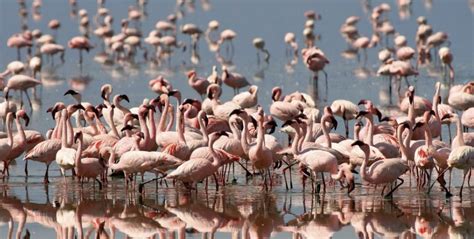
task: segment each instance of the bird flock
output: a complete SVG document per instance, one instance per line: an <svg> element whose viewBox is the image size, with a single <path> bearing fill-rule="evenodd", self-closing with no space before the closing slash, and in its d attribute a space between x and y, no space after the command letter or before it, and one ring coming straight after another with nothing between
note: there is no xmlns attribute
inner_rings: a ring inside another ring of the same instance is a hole
<svg viewBox="0 0 474 239"><path fill-rule="evenodd" d="M271 105L260 105L261 90L226 64L235 52L233 40L238 34L230 29L220 30L220 23L215 20L209 22L206 31L191 23L178 26L179 11L157 22L147 36L141 31L141 21L145 18L146 0L128 8L128 17L120 20L120 31L114 32L114 20L104 1L99 0L96 15L92 16L84 9L78 9L78 2L71 0L70 4L78 21L80 35L70 38L66 47L56 42L62 26L60 21L53 19L48 24L51 34L27 27L7 39L7 47L16 49L18 59L9 63L1 75L4 100L0 107L0 115L6 131L0 133L0 151L4 180L10 176L9 168L14 160L25 159L25 177L32 161L45 164L44 184L50 183L49 169L53 161L59 167L66 183L68 172L81 183L98 183L100 188L107 184L109 176L124 175L125 189L135 189L143 193L146 184L155 181L169 186L169 181L196 191L202 182L207 193L210 178L217 191L221 186L230 187L242 178L258 181L263 190L272 190L282 176L287 190L293 189L293 176L297 175L302 181L303 192L309 184L313 193L327 192L327 185L338 181L349 195L359 186L363 188L382 187L381 194L390 197L408 179L412 188L429 193L437 183L448 198L452 195L452 170L463 171L460 198L474 166L474 133L467 131L474 126L474 81L456 85L453 61L448 34L440 31L436 32L425 17L418 17L414 48L408 46L407 37L396 31L389 19L390 5L383 3L372 8L370 14L371 37L361 35L357 25L361 17L349 16L342 25L339 32L347 44L346 56L359 58L362 51L364 65L369 57L366 49L379 47L378 57L380 66L377 72L380 78L388 78L391 92L392 84L397 87L398 102L389 110L382 109L369 100L361 98L359 102L338 99L323 107L311 95L301 92L285 92L277 85L271 91ZM84 62L83 54L95 49L101 50L100 61L122 64L142 58L155 64L170 64L171 58L183 51L191 50L191 63L200 62L197 53L201 37L205 38L211 52L215 53L220 64L212 67L210 76L199 76L196 70L186 71L188 85L202 98L183 95L173 82L160 75L149 81L149 88L157 97L143 100L141 104L132 107L128 94L115 94L111 84L104 84L99 92L103 102L87 102L80 91L72 89L57 97L73 97L74 105L58 101L47 110L56 124L43 135L39 130L27 129L29 123L28 108L23 102L23 93L32 109L31 93L42 87L42 62L47 59L52 65L57 54L64 63L66 51L78 50L80 67ZM315 32L315 24L323 18L311 9L304 14L303 48L299 48L295 33L290 32L285 35L286 53L295 65L300 58L317 83L319 71L324 73L327 87L328 75L324 67L331 62L317 44L318 36ZM427 99L418 95L409 77L420 75L419 68L431 65L443 68L443 80L450 86L448 99L441 99L441 81L433 84L433 99ZM251 42L266 63L271 60L263 38L257 37ZM456 134L442 135L442 126L456 125ZM228 100L221 96L224 87L232 88L234 96ZM338 125L337 116L344 121L344 135L333 131ZM288 136L287 142L282 142L274 133L277 129ZM178 35L189 35L191 44L178 40ZM41 8L41 1L33 0L33 13ZM13 92L20 92L19 105L12 97ZM27 50L26 60L20 61L23 48ZM21 8L27 11L25 1L18 1ZM154 175L153 179L145 180L144 174ZM178 1L178 8L186 3Z"/></svg>

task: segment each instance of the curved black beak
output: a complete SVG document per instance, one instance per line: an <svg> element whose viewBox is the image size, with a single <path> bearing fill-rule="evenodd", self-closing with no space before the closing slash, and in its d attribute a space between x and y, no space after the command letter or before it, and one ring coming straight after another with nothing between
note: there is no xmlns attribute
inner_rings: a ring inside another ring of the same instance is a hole
<svg viewBox="0 0 474 239"><path fill-rule="evenodd" d="M330 117L331 121L333 127L331 127L335 130L337 130L338 123L336 119L332 116Z"/></svg>
<svg viewBox="0 0 474 239"><path fill-rule="evenodd" d="M67 91L64 93L64 96L69 95L75 95L80 94L76 91L71 89Z"/></svg>
<svg viewBox="0 0 474 239"><path fill-rule="evenodd" d="M119 99L122 100L124 100L128 102L129 104L130 101L128 96L124 94L120 95L119 94Z"/></svg>

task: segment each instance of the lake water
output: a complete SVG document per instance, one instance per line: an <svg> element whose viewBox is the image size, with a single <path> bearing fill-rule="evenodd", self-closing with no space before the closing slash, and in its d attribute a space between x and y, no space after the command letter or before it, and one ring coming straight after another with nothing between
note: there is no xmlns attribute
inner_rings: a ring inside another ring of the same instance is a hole
<svg viewBox="0 0 474 239"><path fill-rule="evenodd" d="M229 185L217 193L213 189L206 193L202 189L195 195L160 184L158 192L152 185L147 186L145 195L124 191L122 179L113 179L102 192L88 183L82 188L69 178L66 187L55 164L50 169L51 184L45 187L42 183L44 164L29 163L29 178L25 179L23 161L19 158L10 170L11 176L1 184L0 211L0 238L22 238L28 228L32 238L66 238L78 233L78 222L82 221L83 233L95 239L95 229L99 221L106 221L105 228L108 235L115 231L116 238L133 237L180 238L180 232L188 238L327 238L350 238L374 235L378 238L423 238L430 235L435 239L464 234L465 238L474 238L473 216L471 198L474 194L468 188L461 204L457 197L447 202L442 194L435 191L431 196L403 186L396 194L393 200L383 200L377 192L360 187L349 197L338 188L329 187L328 193L316 197L307 192L302 194L298 174L294 172L295 188L287 193L279 175L272 192L262 192L258 182L247 182L239 175L236 185ZM361 34L370 37L369 9L383 1L317 0L270 0L210 1L200 0L177 8L175 1L149 1L146 7L147 16L140 25L146 36L157 21L178 10L183 16L177 24L194 23L205 30L209 21L215 19L220 22L220 30L231 28L238 34L234 41L235 53L229 65L259 87L259 102L267 111L271 100L271 88L279 85L286 94L297 90L309 93L316 98L320 109L336 99L345 99L356 102L363 98L373 100L378 106L388 106L388 80L375 76L378 66L377 53L380 47L368 50L368 61L365 65L342 56L347 46L338 29L347 16L356 15L361 17L358 27ZM84 54L84 64L79 68L77 52L67 48L64 65L57 58L54 65L44 61L42 75L43 85L35 92L30 127L44 133L55 124L45 110L56 102L75 103L71 97L62 95L71 88L82 91L84 102L101 103L100 88L105 83L113 84L114 94L126 93L131 101L127 106L137 106L145 98L157 97L148 87L148 81L161 74L180 90L185 98L200 98L188 85L185 71L195 68L199 76L209 76L212 65L220 65L214 53L210 52L204 38L199 41L199 63L192 64L189 51L175 53L170 63L158 66L137 57L134 64L129 63L104 65L93 60L100 51L99 39L91 36L96 49ZM456 73L455 84L464 83L474 79L473 15L474 2L466 0L434 1L413 1L409 15L402 18L394 1L389 2L392 8L388 17L399 33L407 36L408 44L413 47L417 16L426 16L435 31L443 31L449 34ZM26 3L28 15L25 19L20 18L18 1L0 1L0 69L16 58L16 50L6 47L6 41L13 33L20 32L23 24L50 33L47 23L54 18L61 21L57 42L66 46L70 38L79 34L78 18L71 16L71 7L67 1L44 0L38 17L31 12L31 0ZM314 10L323 16L315 25L315 33L320 36L316 43L325 53L331 62L325 69L328 74L328 91L321 73L318 83L312 80L312 75L300 61L293 66L285 55L284 36L286 32L295 32L300 48L303 44L304 11ZM428 66L420 69L420 76L409 81L416 86L416 94L431 99L435 82L443 80L439 67ZM118 33L121 19L127 17L127 7L137 1L109 0L105 4L114 18L114 29ZM256 37L262 37L271 55L269 63L259 62L251 40ZM92 19L98 6L95 1L78 1L78 9L86 9ZM230 99L233 95L231 88L225 87L222 99ZM455 172L453 185L459 187L460 173ZM190 42L189 36L178 35L179 41ZM165 220L177 222L171 230ZM443 92L444 97L448 88L444 83ZM276 133L284 143L284 135ZM343 126L337 131L343 134ZM110 230L112 224L116 230Z"/></svg>

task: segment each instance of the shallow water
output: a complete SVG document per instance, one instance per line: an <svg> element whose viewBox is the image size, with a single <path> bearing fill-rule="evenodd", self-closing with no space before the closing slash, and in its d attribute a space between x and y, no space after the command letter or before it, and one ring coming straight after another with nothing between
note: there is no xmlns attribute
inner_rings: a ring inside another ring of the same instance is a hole
<svg viewBox="0 0 474 239"><path fill-rule="evenodd" d="M122 179L113 179L103 191L92 188L92 183L86 183L83 189L68 177L67 187L61 178L58 168L53 164L50 170L51 184L45 188L42 183L44 164L30 163L27 183L23 171L24 161L19 160L10 168L11 177L2 184L0 238L8 238L9 221L13 223L13 237L22 219L27 223L20 232L23 236L27 228L33 238L53 238L66 233L60 225L64 220L77 229L77 215L82 215L84 235L93 229L91 219L106 220L105 229L110 236L110 223L116 225L117 238L123 238L127 231L117 225L124 221L148 226L151 232L168 234L160 220L166 216L173 217L172 211L181 221L188 217L177 212L187 211L202 216L201 222L209 222L216 230L216 238L235 238L229 232L248 231L250 238L291 238L291 233L297 231L309 238L351 238L364 233L372 233L381 238L404 234L418 237L437 232L437 238L445 238L456 233L473 236L471 204L473 193L466 189L462 204L457 197L447 202L442 194L435 193L429 196L406 187L396 192L393 201L381 200L380 193L358 188L350 197L330 186L326 195L313 199L310 193L302 194L298 174L294 172L295 189L287 192L279 175L271 193L261 192L258 181L248 183L238 174L237 185L229 185L217 194L212 187L207 195L201 188L197 195L189 195L172 187L166 189L162 184L157 194L153 185L147 185L145 196L124 192ZM207 1L202 0L179 8L184 17L178 23L195 23L204 30L211 19L220 20L220 31L229 27L239 34L234 42L235 54L231 60L227 59L225 63L260 87L259 103L268 109L272 86L281 85L285 94L297 90L306 92L316 98L319 109L339 98L355 101L363 98L372 100L381 107L388 106L388 81L375 75L378 64L376 55L380 47L368 50L368 61L365 65L354 60L342 57L347 45L339 33L339 27L348 15L357 15L361 17L358 27L362 35L371 36L366 5L376 6L382 1L352 1L346 0L296 1L273 0L249 1ZM100 50L99 40L92 36L96 49L84 55L85 61L82 67L78 67L78 52L67 49L65 65L55 58L54 64L45 61L41 76L44 84L35 93L31 115L32 121L30 128L45 132L54 125L50 115L44 111L56 102L74 103L73 99L62 94L71 87L83 92L83 101L101 103L99 89L102 84L111 83L115 93L127 93L131 101L128 107L140 104L143 98L157 97L148 88L148 81L161 73L188 98L200 98L188 85L185 71L194 68L200 76L207 76L220 59L209 51L206 42L201 38L198 50L200 61L197 65L190 62L190 51L175 53L170 63L157 66L137 57L134 63L103 65L93 60ZM473 31L472 1L464 0L442 1L414 1L410 17L402 19L394 2L390 1L392 10L388 16L399 33L406 35L410 46L414 46L417 16L425 15L435 31L446 31L449 35L456 73L455 83L464 83L474 78ZM285 56L283 37L286 32L295 32L299 45L303 47L302 32L305 19L302 13L311 8L322 15L322 20L316 22L315 31L320 37L316 43L326 54L331 62L325 69L328 73L327 92L324 77L320 74L319 82L313 82L312 76L299 59L296 65L288 64L292 59ZM58 42L65 45L68 39L79 34L78 19L72 16L68 1L44 0L39 20L31 11L31 2L27 3L28 17L24 22L31 29L38 28L45 32L50 32L46 25L50 19L57 18L62 25L58 33ZM0 66L3 67L16 58L16 51L5 46L10 35L21 30L22 19L18 15L19 6L16 1L0 1ZM421 69L420 76L409 81L416 86L416 94L431 99L436 81L443 80L439 66L430 65ZM150 1L146 9L147 17L140 25L146 35L158 20L164 20L167 15L177 10L174 1ZM127 7L136 1L113 0L105 4L113 15L115 32L119 30L120 19L127 16ZM258 62L256 52L251 42L254 37L263 37L271 54L270 63ZM200 238L200 227L187 221L186 238ZM78 9L85 8L93 18L97 7L95 1L79 1ZM232 90L224 88L223 100L231 98ZM455 171L453 184L458 187L460 175ZM189 43L190 38L179 34L179 40ZM446 96L447 87L444 83L442 96ZM283 142L285 137L277 133ZM129 236L144 236L133 233ZM210 8L204 8L206 1ZM344 132L341 126L337 132ZM445 127L443 134L448 135ZM177 232L171 238L179 236Z"/></svg>

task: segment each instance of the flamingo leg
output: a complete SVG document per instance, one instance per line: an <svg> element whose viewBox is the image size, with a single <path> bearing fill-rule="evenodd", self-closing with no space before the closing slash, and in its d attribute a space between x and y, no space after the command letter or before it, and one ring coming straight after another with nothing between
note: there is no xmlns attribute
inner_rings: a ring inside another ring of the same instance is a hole
<svg viewBox="0 0 474 239"><path fill-rule="evenodd" d="M398 180L402 181L399 183L401 184L399 184L392 189L386 196L385 194L385 198L393 197L392 196L393 192L401 186L404 182L404 181L403 179L399 177Z"/></svg>
<svg viewBox="0 0 474 239"><path fill-rule="evenodd" d="M460 189L459 196L462 201L462 193L466 178L467 175L469 171L468 170L464 170L463 181Z"/></svg>
<svg viewBox="0 0 474 239"><path fill-rule="evenodd" d="M155 179L151 179L147 181L145 181L140 183L138 188L138 192L141 193L143 192L143 189L144 185L149 183L155 181L162 179L168 175L166 174L162 175L164 176L158 177L153 178Z"/></svg>
<svg viewBox="0 0 474 239"><path fill-rule="evenodd" d="M50 164L47 164L46 167L46 171L44 177L44 181L43 179L44 184L48 184L49 182L49 175L48 177L49 173L49 168Z"/></svg>
<svg viewBox="0 0 474 239"><path fill-rule="evenodd" d="M24 168L25 176L28 176L28 161L30 160L25 160L25 167ZM27 180L27 177L26 178Z"/></svg>

